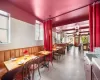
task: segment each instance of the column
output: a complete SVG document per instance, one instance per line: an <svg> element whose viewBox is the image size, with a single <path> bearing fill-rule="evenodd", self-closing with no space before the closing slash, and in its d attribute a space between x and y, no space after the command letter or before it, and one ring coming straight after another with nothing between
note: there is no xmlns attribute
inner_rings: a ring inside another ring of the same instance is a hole
<svg viewBox="0 0 100 80"><path fill-rule="evenodd" d="M89 25L90 37L90 51L93 51L93 6L91 5L89 5Z"/></svg>
<svg viewBox="0 0 100 80"><path fill-rule="evenodd" d="M50 51L52 51L52 20L46 20L48 21L44 21L44 49ZM52 61L52 54L50 54L50 58Z"/></svg>

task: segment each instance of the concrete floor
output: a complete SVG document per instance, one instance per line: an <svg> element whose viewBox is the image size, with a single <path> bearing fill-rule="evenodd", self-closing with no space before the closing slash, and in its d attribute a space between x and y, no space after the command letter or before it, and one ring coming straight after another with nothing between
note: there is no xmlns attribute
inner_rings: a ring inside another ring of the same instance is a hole
<svg viewBox="0 0 100 80"><path fill-rule="evenodd" d="M84 66L83 59L83 53L78 51L78 48L76 47L72 47L70 51L65 53L67 54L61 58L58 62L56 61L53 62L53 67L50 63L50 69L49 70L46 68L41 68L41 79L38 74L39 73L35 73L35 80L85 80Z"/></svg>

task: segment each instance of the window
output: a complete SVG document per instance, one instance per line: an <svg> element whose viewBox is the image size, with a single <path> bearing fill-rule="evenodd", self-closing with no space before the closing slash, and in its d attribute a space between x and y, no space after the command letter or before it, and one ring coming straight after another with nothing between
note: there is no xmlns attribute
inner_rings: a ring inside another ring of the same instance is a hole
<svg viewBox="0 0 100 80"><path fill-rule="evenodd" d="M60 43L60 37L61 37L59 33L57 37Z"/></svg>
<svg viewBox="0 0 100 80"><path fill-rule="evenodd" d="M38 21L36 21L35 28L35 40L43 40L43 35L44 37L43 32L44 34L43 29L43 24Z"/></svg>
<svg viewBox="0 0 100 80"><path fill-rule="evenodd" d="M40 33L39 40L43 40L44 36L43 25L44 24L40 24Z"/></svg>
<svg viewBox="0 0 100 80"><path fill-rule="evenodd" d="M9 30L10 26L10 14L0 10L0 44L3 44L11 42L10 41L10 28Z"/></svg>
<svg viewBox="0 0 100 80"><path fill-rule="evenodd" d="M60 43L60 36L61 38L60 33L56 33L56 42L59 43Z"/></svg>
<svg viewBox="0 0 100 80"><path fill-rule="evenodd" d="M40 24L37 24L36 22L35 27L35 40L39 40L40 32Z"/></svg>

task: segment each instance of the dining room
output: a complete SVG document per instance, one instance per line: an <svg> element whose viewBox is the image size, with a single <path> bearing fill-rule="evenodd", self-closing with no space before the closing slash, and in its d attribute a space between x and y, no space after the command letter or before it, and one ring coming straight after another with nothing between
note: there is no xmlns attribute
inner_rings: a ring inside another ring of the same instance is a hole
<svg viewBox="0 0 100 80"><path fill-rule="evenodd" d="M53 45L54 47L52 48L54 52L51 51L46 49L43 45L44 45L43 38L44 37L43 30L43 23L40 22L36 20L37 21L32 21L32 23L31 24L25 21L25 18L20 19L16 18L13 17L13 15L8 13L8 12L1 10L0 11L0 16L1 28L0 47L0 76L1 80L12 80L16 79L17 80L21 79L22 80L26 79L33 80L34 78L35 70L37 70L39 74L38 78L39 77L41 77L41 73L40 71L41 67L46 68L49 70L49 64L51 63L53 67L53 64L52 59L54 58L58 61L61 56L61 55L65 54L64 50L66 46L66 44ZM22 16L26 16L26 18L34 18L33 16L29 15L24 11L23 11L18 8L15 10L21 11L25 14ZM61 51L60 50L64 52L59 54L58 53L56 52ZM51 55L52 52L54 56L55 55L55 57L53 57ZM9 7L9 3L7 3L8 5ZM16 8L14 5L14 9ZM15 16L17 17L19 15ZM34 23L35 25L32 24ZM56 53L58 54L54 54Z"/></svg>
<svg viewBox="0 0 100 80"><path fill-rule="evenodd" d="M72 1L74 0L58 0L60 1L54 0L0 0L0 80L97 80L91 76L96 76L92 74L92 68L88 67L86 62L88 61L86 57L88 52L89 53L99 53L99 49L100 43L99 38L100 40L100 1L98 0L84 0L82 1L78 0Z"/></svg>

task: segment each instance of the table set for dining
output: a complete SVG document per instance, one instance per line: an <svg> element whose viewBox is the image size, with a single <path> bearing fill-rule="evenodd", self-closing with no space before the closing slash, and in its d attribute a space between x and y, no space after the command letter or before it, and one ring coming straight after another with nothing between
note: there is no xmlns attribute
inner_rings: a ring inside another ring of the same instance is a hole
<svg viewBox="0 0 100 80"><path fill-rule="evenodd" d="M25 65L25 63L27 63L28 61L33 60L34 61L37 57L38 59L42 57L44 62L42 65L43 67L46 67L49 68L49 62L50 60L48 62L48 64L46 63L46 58L49 54L52 54L53 52L57 51L63 48L62 47L55 47L55 48L52 48L52 51L46 51L46 50L44 50L37 53L37 55L31 54L29 55L29 54L26 54L27 55L21 56L22 57L12 58L10 60L4 62L4 64L7 70L7 73L3 76L4 78L2 78L2 80L7 80L8 79L8 80L13 80L13 76L15 76L15 74L18 72L19 69L24 66L23 65ZM11 77L8 77L12 75L12 78ZM40 66L37 66L40 67ZM54 56L54 55L53 55ZM6 78L5 78L6 77Z"/></svg>
<svg viewBox="0 0 100 80"><path fill-rule="evenodd" d="M10 60L4 62L5 66L6 67L8 71L10 71L19 67L23 64L32 59L34 59L40 56L32 55L25 55L23 56L18 58L14 58ZM52 52L48 51L40 51L39 54L41 54L45 56L50 54Z"/></svg>
<svg viewBox="0 0 100 80"><path fill-rule="evenodd" d="M13 80L15 75L16 75L17 72L21 70L26 63L32 60L33 60L33 63L36 59L38 59L36 60L41 59L42 56L42 58L50 54L52 52L50 51L41 51L37 53L39 55L30 54L32 55L27 54L23 56L15 58L11 58L10 60L6 61L4 61L4 64L7 70L7 73L3 75L1 80ZM35 63L38 62L37 60ZM44 62L44 64L45 64L45 63ZM39 67L39 66L38 65L38 67ZM40 74L40 73L39 72L39 74Z"/></svg>
<svg viewBox="0 0 100 80"><path fill-rule="evenodd" d="M34 59L38 56L30 55L25 55L27 56L23 56L18 58L14 58L10 60L4 62L5 65L8 71L15 69L19 67L26 62L32 59Z"/></svg>

